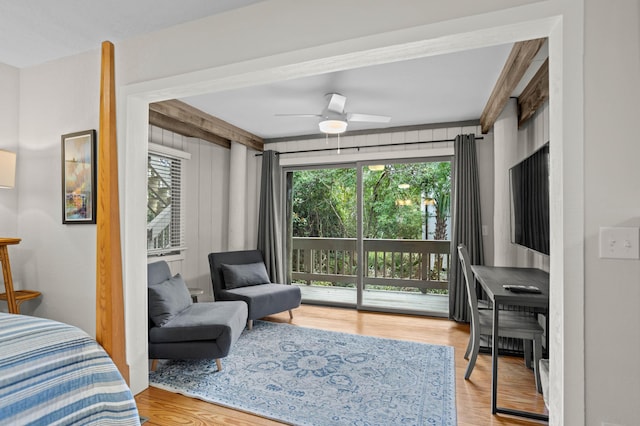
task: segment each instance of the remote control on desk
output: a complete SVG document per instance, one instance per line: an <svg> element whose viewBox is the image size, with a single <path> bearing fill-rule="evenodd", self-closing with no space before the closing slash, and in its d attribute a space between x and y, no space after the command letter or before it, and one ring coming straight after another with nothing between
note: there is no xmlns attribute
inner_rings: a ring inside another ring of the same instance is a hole
<svg viewBox="0 0 640 426"><path fill-rule="evenodd" d="M538 287L534 286L516 285L512 284L502 285L504 289L514 292L529 293L541 293L540 289Z"/></svg>

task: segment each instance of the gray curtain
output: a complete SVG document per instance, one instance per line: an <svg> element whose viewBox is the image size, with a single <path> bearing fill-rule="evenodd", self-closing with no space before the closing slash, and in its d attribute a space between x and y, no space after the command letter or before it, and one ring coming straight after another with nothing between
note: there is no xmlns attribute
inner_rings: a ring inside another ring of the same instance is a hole
<svg viewBox="0 0 640 426"><path fill-rule="evenodd" d="M272 283L284 283L284 279L283 242L281 207L281 171L278 155L275 151L269 150L263 152L262 163L259 216L257 249L261 251L264 257L266 267Z"/></svg>
<svg viewBox="0 0 640 426"><path fill-rule="evenodd" d="M458 135L455 139L454 146L455 152L452 167L452 207L451 264L449 280L449 317L454 320L466 322L470 321L470 314L463 273L458 257L457 246L461 243L465 244L468 250L471 264L484 264L479 188L475 135Z"/></svg>

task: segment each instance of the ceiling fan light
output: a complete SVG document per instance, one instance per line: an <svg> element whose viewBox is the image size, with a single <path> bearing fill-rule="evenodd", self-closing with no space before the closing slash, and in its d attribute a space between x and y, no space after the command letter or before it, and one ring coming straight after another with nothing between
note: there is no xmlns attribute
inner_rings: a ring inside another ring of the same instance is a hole
<svg viewBox="0 0 640 426"><path fill-rule="evenodd" d="M347 126L348 122L341 120L336 120L326 119L328 120L323 120L319 122L319 128L321 132L329 134L336 134L345 133Z"/></svg>

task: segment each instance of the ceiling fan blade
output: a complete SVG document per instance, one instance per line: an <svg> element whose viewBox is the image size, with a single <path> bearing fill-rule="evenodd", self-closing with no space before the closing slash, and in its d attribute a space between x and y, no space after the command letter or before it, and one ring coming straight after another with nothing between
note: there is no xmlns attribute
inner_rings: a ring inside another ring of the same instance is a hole
<svg viewBox="0 0 640 426"><path fill-rule="evenodd" d="M275 114L275 116L284 117L295 117L310 118L314 118L321 117L321 115L319 114Z"/></svg>
<svg viewBox="0 0 640 426"><path fill-rule="evenodd" d="M343 114L346 102L346 97L336 93L330 94L329 104L328 102L327 110L339 113L339 114Z"/></svg>
<svg viewBox="0 0 640 426"><path fill-rule="evenodd" d="M359 122L368 122L387 123L391 121L391 117L387 116L367 114L355 113L350 113L347 117L348 121Z"/></svg>

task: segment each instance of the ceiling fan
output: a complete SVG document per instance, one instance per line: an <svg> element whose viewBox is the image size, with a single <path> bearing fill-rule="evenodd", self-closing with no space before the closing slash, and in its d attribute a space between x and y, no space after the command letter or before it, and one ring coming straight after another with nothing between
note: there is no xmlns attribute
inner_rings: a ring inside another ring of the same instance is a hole
<svg viewBox="0 0 640 426"><path fill-rule="evenodd" d="M316 117L320 118L319 124L319 128L321 132L329 134L339 134L345 132L349 122L362 122L389 123L392 117L380 115L357 113L349 113L345 112L346 97L337 93L330 93L324 96L328 99L327 105L320 114L275 114L279 116L304 117Z"/></svg>

